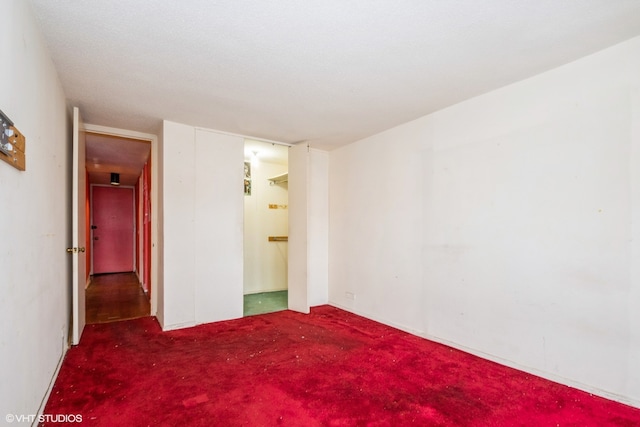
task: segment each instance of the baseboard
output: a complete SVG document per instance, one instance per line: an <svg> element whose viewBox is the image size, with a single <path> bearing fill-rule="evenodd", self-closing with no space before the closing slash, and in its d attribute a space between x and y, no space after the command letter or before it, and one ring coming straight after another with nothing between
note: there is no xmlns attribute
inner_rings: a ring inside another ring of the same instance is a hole
<svg viewBox="0 0 640 427"><path fill-rule="evenodd" d="M37 411L35 419L37 420L41 417L39 416L44 414L44 410L49 399L59 373L63 363L66 353L70 347L68 345L63 348L63 351L58 361L55 369L44 396Z"/></svg>
<svg viewBox="0 0 640 427"><path fill-rule="evenodd" d="M329 301L328 304L335 307L352 313L366 318L392 327L417 336L422 336L422 331L417 330L407 326L396 323L387 319L384 319L369 313L354 309L332 301Z"/></svg>
<svg viewBox="0 0 640 427"><path fill-rule="evenodd" d="M195 322L191 321L189 322L180 323L169 325L162 325L162 330L164 331L168 331L186 328L193 327L197 325Z"/></svg>
<svg viewBox="0 0 640 427"><path fill-rule="evenodd" d="M640 408L640 400L618 394L611 392L551 373L527 366L521 365L515 362L490 354L470 348L464 346L444 339L426 334L419 334L420 337L451 347L493 362L555 382L601 397L631 406Z"/></svg>
<svg viewBox="0 0 640 427"><path fill-rule="evenodd" d="M357 310L329 300L329 305L386 325L437 343L442 344L487 360L558 383L601 397L634 407L640 408L640 399L637 399L604 390L570 379L531 367L521 365L515 362L490 354L479 351L439 337L430 335L420 331L392 322L369 313Z"/></svg>

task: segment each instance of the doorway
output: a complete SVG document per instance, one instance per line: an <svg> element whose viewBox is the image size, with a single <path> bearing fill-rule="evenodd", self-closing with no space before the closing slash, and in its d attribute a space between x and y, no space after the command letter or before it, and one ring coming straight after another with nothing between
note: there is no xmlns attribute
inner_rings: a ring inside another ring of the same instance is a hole
<svg viewBox="0 0 640 427"><path fill-rule="evenodd" d="M288 307L288 147L276 144L246 139L245 143L244 212L244 281L243 285L244 301L244 316L284 310Z"/></svg>
<svg viewBox="0 0 640 427"><path fill-rule="evenodd" d="M87 268L89 278L85 298L87 323L105 322L150 315L151 269L150 261L151 257L150 196L151 141L99 133L86 132L87 209L87 235L88 239Z"/></svg>

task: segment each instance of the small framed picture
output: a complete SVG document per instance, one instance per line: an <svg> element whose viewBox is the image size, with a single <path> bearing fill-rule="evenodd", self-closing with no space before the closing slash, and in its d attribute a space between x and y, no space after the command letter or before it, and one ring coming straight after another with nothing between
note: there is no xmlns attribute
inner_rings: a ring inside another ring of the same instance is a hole
<svg viewBox="0 0 640 427"><path fill-rule="evenodd" d="M247 196L251 196L251 163L249 162L244 162L244 195Z"/></svg>

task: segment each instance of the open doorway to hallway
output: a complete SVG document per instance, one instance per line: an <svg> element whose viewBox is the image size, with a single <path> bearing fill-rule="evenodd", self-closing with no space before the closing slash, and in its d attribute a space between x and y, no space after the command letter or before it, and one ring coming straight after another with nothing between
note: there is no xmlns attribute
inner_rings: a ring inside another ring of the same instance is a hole
<svg viewBox="0 0 640 427"><path fill-rule="evenodd" d="M151 141L99 133L86 132L87 228L87 264L88 284L85 295L86 323L99 323L150 315L151 269L151 208L150 193Z"/></svg>
<svg viewBox="0 0 640 427"><path fill-rule="evenodd" d="M272 143L249 140L245 140L244 227L244 316L280 311L288 308L288 282L287 278L288 262L288 147Z"/></svg>

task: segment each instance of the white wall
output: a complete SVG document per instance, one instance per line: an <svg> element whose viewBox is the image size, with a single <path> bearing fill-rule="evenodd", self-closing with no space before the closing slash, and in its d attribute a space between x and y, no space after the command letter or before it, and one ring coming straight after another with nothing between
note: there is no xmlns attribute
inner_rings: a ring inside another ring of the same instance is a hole
<svg viewBox="0 0 640 427"><path fill-rule="evenodd" d="M195 324L195 246L195 128L185 125L164 121L161 139L162 143L160 147L163 167L162 182L162 205L160 209L163 215L160 233L163 237L161 248L163 263L160 267L162 279L159 302L159 311L162 315L159 319L164 329L168 329Z"/></svg>
<svg viewBox="0 0 640 427"><path fill-rule="evenodd" d="M330 152L329 179L329 299L331 303L381 321L415 331L422 331L423 300L422 259L422 230L424 218L422 213L423 145L427 144L428 129L420 122L414 122Z"/></svg>
<svg viewBox="0 0 640 427"><path fill-rule="evenodd" d="M161 231L163 250L162 279L159 283L162 307L158 309L163 328L168 329L233 318L242 317L242 247L243 201L242 183L243 171L243 138L198 129L185 125L164 121L160 147L162 155L162 210Z"/></svg>
<svg viewBox="0 0 640 427"><path fill-rule="evenodd" d="M0 27L0 50L6 60L0 70L0 108L26 137L26 172L21 172L4 163L0 163L0 235L0 356L0 414L36 414L63 354L68 333L68 318L70 298L70 259L65 251L70 241L70 185L69 162L70 148L69 117L62 88L26 2L11 0L2 2L3 23Z"/></svg>
<svg viewBox="0 0 640 427"><path fill-rule="evenodd" d="M267 179L287 172L287 165L259 160L252 165L252 194L244 197L244 294L284 290L287 288L288 242L268 242L268 236L288 236L288 183L282 183L271 185ZM268 205L278 205L279 209L271 209Z"/></svg>
<svg viewBox="0 0 640 427"><path fill-rule="evenodd" d="M470 100L331 152L330 161L330 302L353 311L536 373L640 406L640 210L640 37L557 69Z"/></svg>

